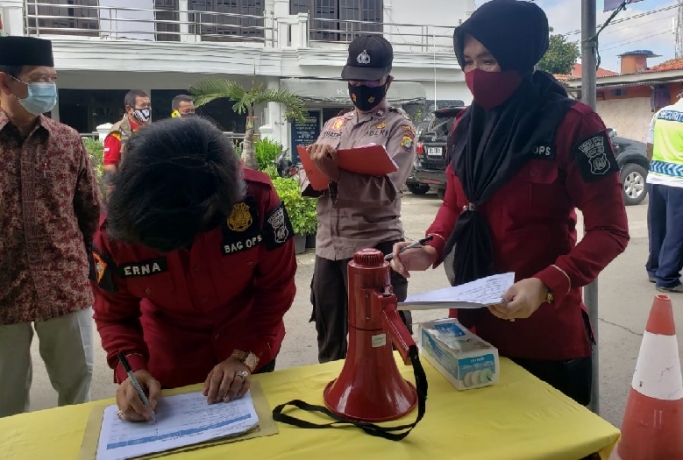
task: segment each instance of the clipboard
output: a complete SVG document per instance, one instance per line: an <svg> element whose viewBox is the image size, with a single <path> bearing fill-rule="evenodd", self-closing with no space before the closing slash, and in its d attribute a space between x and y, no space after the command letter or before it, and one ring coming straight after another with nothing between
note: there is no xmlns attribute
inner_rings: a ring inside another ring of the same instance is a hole
<svg viewBox="0 0 683 460"><path fill-rule="evenodd" d="M220 438L208 442L137 457L139 459L149 459L162 457L174 453L190 451L260 437L278 434L278 428L272 417L272 412L258 381L252 379L250 388L255 410L259 418L259 425L252 430L239 436ZM96 459L99 438L104 411L108 405L96 405L91 411L86 427L78 460L92 460ZM196 385L178 391L171 390L169 394L178 394L195 389L200 389L201 386Z"/></svg>
<svg viewBox="0 0 683 460"><path fill-rule="evenodd" d="M369 145L348 149L341 149L337 151L339 168L352 173L369 176L383 176L397 171L398 167L386 150L382 145L371 144ZM309 181L313 189L317 191L327 190L329 186L329 181L325 175L314 165L305 147L300 145L296 148Z"/></svg>

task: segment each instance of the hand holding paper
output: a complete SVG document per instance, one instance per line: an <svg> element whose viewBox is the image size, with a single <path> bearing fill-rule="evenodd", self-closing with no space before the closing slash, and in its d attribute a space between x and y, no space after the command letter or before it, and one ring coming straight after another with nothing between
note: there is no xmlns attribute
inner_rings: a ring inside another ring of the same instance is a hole
<svg viewBox="0 0 683 460"><path fill-rule="evenodd" d="M399 304L398 310L445 309L474 309L486 307L490 305L500 304L503 300L503 296L514 283L514 272L491 276L458 286L408 296L405 301Z"/></svg>
<svg viewBox="0 0 683 460"><path fill-rule="evenodd" d="M530 317L540 306L546 299L547 293L547 289L543 283L538 278L530 278L521 280L511 286L503 295L503 302L490 306L489 309L493 315L499 318L507 320L521 319Z"/></svg>

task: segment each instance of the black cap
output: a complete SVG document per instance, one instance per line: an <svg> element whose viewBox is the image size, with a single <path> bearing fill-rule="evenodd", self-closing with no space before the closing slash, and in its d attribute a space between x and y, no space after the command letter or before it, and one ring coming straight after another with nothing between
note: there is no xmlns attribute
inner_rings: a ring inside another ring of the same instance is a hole
<svg viewBox="0 0 683 460"><path fill-rule="evenodd" d="M377 35L362 35L355 39L349 46L347 64L343 69L341 75L342 79L347 80L375 81L380 79L389 74L392 68L393 56L393 50L392 46L384 37Z"/></svg>
<svg viewBox="0 0 683 460"><path fill-rule="evenodd" d="M41 66L54 67L54 64L51 41L32 37L12 36L0 37L0 65L7 66Z"/></svg>

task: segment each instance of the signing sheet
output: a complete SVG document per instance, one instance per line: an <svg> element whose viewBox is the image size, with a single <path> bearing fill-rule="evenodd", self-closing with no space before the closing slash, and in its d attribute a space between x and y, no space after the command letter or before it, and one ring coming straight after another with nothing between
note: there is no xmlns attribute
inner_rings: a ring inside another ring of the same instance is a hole
<svg viewBox="0 0 683 460"><path fill-rule="evenodd" d="M120 421L117 416L118 409L116 405L108 406L105 410L98 445L96 460L123 460L166 451L222 438L241 435L257 427L259 422L250 392L240 399L225 403L207 404L207 400L200 391L161 398L157 408L157 423L148 422L140 423Z"/></svg>
<svg viewBox="0 0 683 460"><path fill-rule="evenodd" d="M515 273L508 273L495 275L480 279L461 285L407 296L404 302L399 303L398 310L446 309L476 309L500 303L503 295L514 282Z"/></svg>

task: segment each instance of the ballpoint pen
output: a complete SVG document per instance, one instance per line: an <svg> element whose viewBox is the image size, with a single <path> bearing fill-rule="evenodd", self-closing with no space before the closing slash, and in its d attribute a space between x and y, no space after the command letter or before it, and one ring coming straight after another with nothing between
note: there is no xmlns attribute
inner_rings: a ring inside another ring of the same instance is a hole
<svg viewBox="0 0 683 460"><path fill-rule="evenodd" d="M122 365L138 394L143 403L148 409L152 419L156 424L156 420L157 421L155 413L151 405L142 388L136 378L124 354L119 352L118 357L119 361Z"/></svg>
<svg viewBox="0 0 683 460"><path fill-rule="evenodd" d="M420 247L424 245L433 239L433 235L432 235L427 236L427 237L417 241L400 249L399 254L401 254L407 250ZM388 254L384 257L386 261L390 261L394 258L393 254Z"/></svg>

